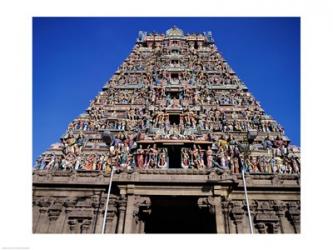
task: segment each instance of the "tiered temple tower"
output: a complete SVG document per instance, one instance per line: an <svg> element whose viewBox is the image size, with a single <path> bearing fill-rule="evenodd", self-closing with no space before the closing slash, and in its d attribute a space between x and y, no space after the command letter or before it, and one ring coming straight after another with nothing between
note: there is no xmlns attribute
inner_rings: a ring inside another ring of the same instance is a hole
<svg viewBox="0 0 333 250"><path fill-rule="evenodd" d="M266 114L262 108L218 51L210 32L186 35L178 27L173 27L164 34L141 32L131 53L91 103L88 109L71 123L59 143L53 144L36 162L33 172L33 233L101 233L111 172L113 172L111 193L106 216L105 233L250 233L249 217L242 176L244 172L252 224L255 233L300 233L300 152L298 147L291 145L282 128L272 117Z"/></svg>

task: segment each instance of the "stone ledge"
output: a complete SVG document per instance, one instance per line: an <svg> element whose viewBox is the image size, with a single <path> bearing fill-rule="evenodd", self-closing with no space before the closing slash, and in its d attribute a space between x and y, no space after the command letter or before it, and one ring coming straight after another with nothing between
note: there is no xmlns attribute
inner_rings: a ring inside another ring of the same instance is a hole
<svg viewBox="0 0 333 250"><path fill-rule="evenodd" d="M135 172L129 172L115 173L113 177L113 183L129 183L133 184L148 183L154 183L159 184L163 183L178 184L205 184L243 187L242 176L239 174L233 174L204 170L186 170L182 169L168 170L151 169L149 170L142 170ZM60 185L109 185L109 175L98 171L84 172L59 171L55 172L38 171L33 171L33 185L53 184ZM245 176L248 188L300 188L300 176L296 174L288 175L256 174L246 174Z"/></svg>

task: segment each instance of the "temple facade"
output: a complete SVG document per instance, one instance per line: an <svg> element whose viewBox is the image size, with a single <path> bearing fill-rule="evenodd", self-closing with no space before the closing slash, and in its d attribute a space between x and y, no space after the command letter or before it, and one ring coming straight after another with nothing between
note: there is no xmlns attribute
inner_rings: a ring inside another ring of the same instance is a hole
<svg viewBox="0 0 333 250"><path fill-rule="evenodd" d="M102 89L83 114L73 120L59 142L51 145L37 160L33 170L33 228L32 233L223 233L263 233L300 233L300 148L291 144L281 125L265 112L216 47L211 32L187 34L177 27L172 27L164 34L139 32L135 46L128 57Z"/></svg>

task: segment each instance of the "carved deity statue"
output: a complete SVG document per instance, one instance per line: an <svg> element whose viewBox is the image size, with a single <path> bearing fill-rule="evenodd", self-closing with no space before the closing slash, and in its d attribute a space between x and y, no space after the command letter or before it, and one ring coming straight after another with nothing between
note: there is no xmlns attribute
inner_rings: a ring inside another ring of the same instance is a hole
<svg viewBox="0 0 333 250"><path fill-rule="evenodd" d="M143 169L144 163L144 151L141 144L140 144L139 148L136 153L136 162L137 166L139 169Z"/></svg>
<svg viewBox="0 0 333 250"><path fill-rule="evenodd" d="M208 148L206 152L207 166L208 169L213 167L213 151L212 151L210 146L208 146Z"/></svg>
<svg viewBox="0 0 333 250"><path fill-rule="evenodd" d="M184 148L182 148L182 156L181 161L182 159L181 164L182 168L187 169L190 167L190 157L188 151L188 149Z"/></svg>
<svg viewBox="0 0 333 250"><path fill-rule="evenodd" d="M166 149L164 148L162 149L161 150L159 154L158 164L158 168L163 169L164 169L168 168L168 166L166 154Z"/></svg>

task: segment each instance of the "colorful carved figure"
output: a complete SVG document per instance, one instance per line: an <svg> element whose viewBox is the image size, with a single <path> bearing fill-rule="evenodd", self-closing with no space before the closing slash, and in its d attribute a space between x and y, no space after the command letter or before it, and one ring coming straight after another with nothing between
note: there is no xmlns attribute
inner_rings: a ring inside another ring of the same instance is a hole
<svg viewBox="0 0 333 250"><path fill-rule="evenodd" d="M143 169L144 165L144 155L145 151L143 149L141 143L139 147L139 148L136 153L136 162L137 166L139 169Z"/></svg>
<svg viewBox="0 0 333 250"><path fill-rule="evenodd" d="M158 164L158 168L162 169L166 169L168 168L167 155L166 157L167 153L167 150L164 148L160 150Z"/></svg>
<svg viewBox="0 0 333 250"><path fill-rule="evenodd" d="M181 165L183 169L187 169L190 168L190 157L188 152L189 150L185 148L182 148L182 156Z"/></svg>
<svg viewBox="0 0 333 250"><path fill-rule="evenodd" d="M208 170L209 169L213 167L213 151L212 151L210 146L208 146L208 148L206 152L207 166Z"/></svg>

